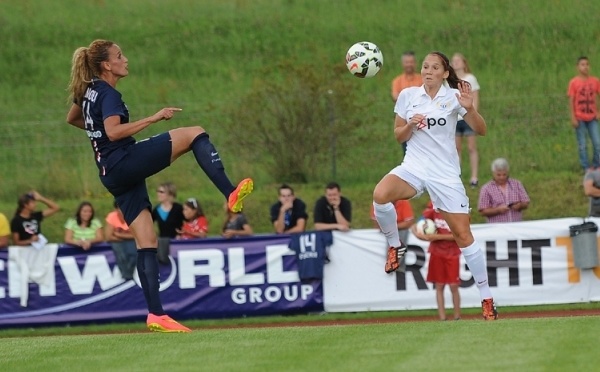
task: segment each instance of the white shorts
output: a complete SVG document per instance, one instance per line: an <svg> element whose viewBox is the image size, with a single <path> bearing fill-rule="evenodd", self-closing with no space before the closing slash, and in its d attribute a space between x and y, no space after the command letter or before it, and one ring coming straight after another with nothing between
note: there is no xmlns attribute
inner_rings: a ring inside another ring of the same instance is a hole
<svg viewBox="0 0 600 372"><path fill-rule="evenodd" d="M413 198L418 198L426 189L428 193L435 209L441 210L450 213L462 213L467 214L470 212L469 201L463 183L459 177L441 180L431 177L417 176L415 172L411 172L406 165L399 165L388 173L398 177L406 182L418 192Z"/></svg>

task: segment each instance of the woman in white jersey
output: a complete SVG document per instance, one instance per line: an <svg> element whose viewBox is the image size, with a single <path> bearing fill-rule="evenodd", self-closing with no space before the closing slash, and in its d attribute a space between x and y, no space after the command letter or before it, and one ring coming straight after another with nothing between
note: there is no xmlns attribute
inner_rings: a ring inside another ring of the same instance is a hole
<svg viewBox="0 0 600 372"><path fill-rule="evenodd" d="M467 82L460 80L450 65L448 58L440 52L429 53L423 62L421 72L423 83L422 87L410 87L401 92L395 106L395 122L394 133L398 143L407 142L407 151L402 164L396 167L377 184L373 193L375 217L390 246L385 267L385 272L390 273L396 270L408 247L399 240L396 222L396 213L393 202L397 200L407 200L418 196L426 190L429 194L435 209L439 210L447 222L475 280L481 296L484 320L493 320L498 318L489 286L484 254L475 240L470 230L469 201L460 177L460 167L454 139L458 115L462 115L477 134L484 135L486 131L486 123L474 106L470 86Z"/></svg>
<svg viewBox="0 0 600 372"><path fill-rule="evenodd" d="M463 138L466 136L469 156L471 173L470 184L471 188L478 187L478 167L479 161L476 140L476 133L469 126L463 118L459 116L459 120L457 124L456 133L456 146L460 158L462 151L462 146ZM451 65L460 79L468 82L471 87L471 95L473 99L473 106L477 111L479 108L479 93L480 87L476 77L472 74L468 63L463 54L455 53L451 60Z"/></svg>

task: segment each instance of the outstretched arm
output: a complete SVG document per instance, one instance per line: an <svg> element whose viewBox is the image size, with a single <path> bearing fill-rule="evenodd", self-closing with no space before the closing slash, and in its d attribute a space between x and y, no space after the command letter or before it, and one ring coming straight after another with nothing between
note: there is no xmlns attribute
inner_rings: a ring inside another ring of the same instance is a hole
<svg viewBox="0 0 600 372"><path fill-rule="evenodd" d="M172 118L175 112L183 111L179 108L168 107L170 108L163 108L155 114L149 117L122 125L119 115L114 115L106 118L104 121L105 130L109 140L116 141L133 135L141 131L152 124L162 120L168 120Z"/></svg>

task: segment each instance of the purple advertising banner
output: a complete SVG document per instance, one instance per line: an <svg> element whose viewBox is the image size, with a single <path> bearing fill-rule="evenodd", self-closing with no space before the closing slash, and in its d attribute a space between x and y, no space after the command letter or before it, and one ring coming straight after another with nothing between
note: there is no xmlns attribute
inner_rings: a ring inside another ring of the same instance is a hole
<svg viewBox="0 0 600 372"><path fill-rule="evenodd" d="M299 282L295 254L288 248L289 236L261 236L234 240L212 239L188 241L173 241L170 248L170 264L160 265L161 297L165 311L176 319L198 319L315 312L323 310L322 281ZM146 306L136 273L133 280L123 280L110 245L103 244L94 247L87 253L77 248L61 246L58 250L53 272L43 285L29 283L27 306L21 306L22 287L19 266L9 256L8 249L0 250L0 327L144 320L147 313ZM35 249L30 247L9 249Z"/></svg>

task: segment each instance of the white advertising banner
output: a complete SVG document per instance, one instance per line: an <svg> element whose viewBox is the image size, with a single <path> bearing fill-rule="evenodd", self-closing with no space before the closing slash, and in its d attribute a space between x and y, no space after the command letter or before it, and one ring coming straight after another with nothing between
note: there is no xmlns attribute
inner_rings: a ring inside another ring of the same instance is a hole
<svg viewBox="0 0 600 372"><path fill-rule="evenodd" d="M481 224L472 226L473 234L486 254L489 281L497 306L548 304L600 301L600 267L580 270L574 266L574 249L570 235L569 226L583 224L582 218L565 218L502 224ZM418 239L411 234L408 240L409 251L406 256L407 272L388 274L384 272L387 244L383 235L376 229L334 233L334 243L329 252L331 262L325 266L323 284L325 311L332 312L375 311L413 309L436 309L434 284L426 282L429 255L427 251L429 243ZM461 307L480 307L479 293L461 255ZM451 296L446 288L446 307L451 306ZM589 219L599 225L600 219Z"/></svg>

